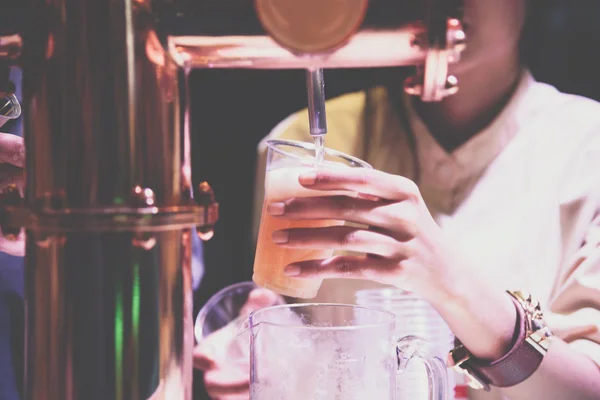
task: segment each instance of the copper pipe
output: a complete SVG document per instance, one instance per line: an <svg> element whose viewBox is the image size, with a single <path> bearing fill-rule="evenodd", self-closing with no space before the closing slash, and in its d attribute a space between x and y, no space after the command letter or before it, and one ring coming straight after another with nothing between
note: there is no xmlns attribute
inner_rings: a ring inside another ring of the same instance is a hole
<svg viewBox="0 0 600 400"><path fill-rule="evenodd" d="M170 50L179 61L192 68L237 68L260 69L299 69L322 68L357 68L398 66L423 64L426 53L425 49L416 43L416 39L424 34L425 30L422 24L416 23L394 29L384 30L364 30L353 36L347 44L331 54L299 57L277 45L275 41L267 36L174 36L169 39Z"/></svg>

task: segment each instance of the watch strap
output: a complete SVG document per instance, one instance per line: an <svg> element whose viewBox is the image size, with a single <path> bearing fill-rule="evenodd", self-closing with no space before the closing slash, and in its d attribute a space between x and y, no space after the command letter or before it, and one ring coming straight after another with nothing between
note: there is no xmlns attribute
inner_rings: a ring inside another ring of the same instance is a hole
<svg viewBox="0 0 600 400"><path fill-rule="evenodd" d="M541 351L529 329L527 317L523 304L509 292L517 312L517 319L511 348L504 356L497 360L490 362L483 361L471 356L461 343L457 339L457 346L451 353L451 362L470 378L470 386L480 389L490 390L490 386L509 387L519 384L531 376L541 364L545 351Z"/></svg>

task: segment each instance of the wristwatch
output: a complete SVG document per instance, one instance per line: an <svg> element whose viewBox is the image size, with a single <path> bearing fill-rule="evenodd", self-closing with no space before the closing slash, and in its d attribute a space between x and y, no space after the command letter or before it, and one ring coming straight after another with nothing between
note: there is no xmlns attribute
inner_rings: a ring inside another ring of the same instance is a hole
<svg viewBox="0 0 600 400"><path fill-rule="evenodd" d="M507 291L514 303L517 310L517 319L512 347L509 352L500 359L490 362L479 360L470 354L461 342L456 340L456 347L450 351L448 359L448 366L467 376L467 384L474 389L490 391L491 386L502 387L509 387L519 384L531 376L538 368L548 350L552 334L543 319L543 315L539 302L533 299L529 293L518 291Z"/></svg>

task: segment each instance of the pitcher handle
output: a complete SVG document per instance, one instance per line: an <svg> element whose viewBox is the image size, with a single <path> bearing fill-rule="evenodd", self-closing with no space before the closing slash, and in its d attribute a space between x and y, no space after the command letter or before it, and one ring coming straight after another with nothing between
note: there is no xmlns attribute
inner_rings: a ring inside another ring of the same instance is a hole
<svg viewBox="0 0 600 400"><path fill-rule="evenodd" d="M424 349L427 347L427 341L422 338L415 336L407 336L397 340L396 349L398 364L398 370L402 373L414 358L418 358L425 366L427 374L429 386L429 400L447 400L448 396L448 377L447 368L445 362L439 358L427 355Z"/></svg>

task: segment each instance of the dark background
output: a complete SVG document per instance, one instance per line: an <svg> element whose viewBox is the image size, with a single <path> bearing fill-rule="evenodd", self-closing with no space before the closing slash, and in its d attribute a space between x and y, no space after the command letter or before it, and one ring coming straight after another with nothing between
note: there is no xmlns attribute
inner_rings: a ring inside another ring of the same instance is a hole
<svg viewBox="0 0 600 400"><path fill-rule="evenodd" d="M221 215L214 238L205 245L206 274L196 298L196 310L216 291L232 283L250 279L254 252L251 232L256 148L259 141L279 122L293 112L306 107L306 96L303 71L204 70L195 70L191 77L192 97L193 178L196 183L207 179L213 187L221 207ZM541 0L534 3L527 29L527 41L524 51L531 70L538 80L550 83L563 92L574 93L600 100L600 80L596 77L600 68L600 23L600 2L593 0ZM326 70L326 89L328 98L380 84L402 83L402 76L411 71L399 69L373 69L369 70ZM195 380L197 398L202 400L201 377L199 373ZM238 3L230 1L231 7ZM222 9L225 3L219 2Z"/></svg>

